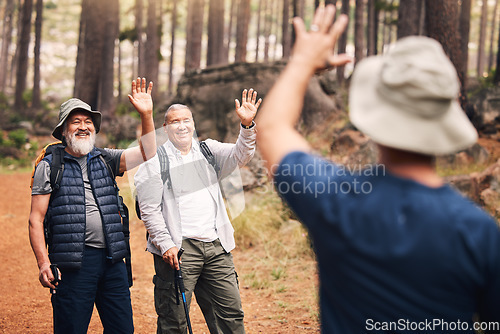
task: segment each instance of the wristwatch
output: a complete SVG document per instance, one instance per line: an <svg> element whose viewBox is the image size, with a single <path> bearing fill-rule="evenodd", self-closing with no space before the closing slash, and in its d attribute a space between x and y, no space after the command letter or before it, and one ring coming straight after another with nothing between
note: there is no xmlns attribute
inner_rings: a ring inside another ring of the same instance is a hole
<svg viewBox="0 0 500 334"><path fill-rule="evenodd" d="M252 125L244 125L241 123L240 123L242 127L242 128L246 129L250 129L254 127L255 126L255 122L253 120L251 124Z"/></svg>

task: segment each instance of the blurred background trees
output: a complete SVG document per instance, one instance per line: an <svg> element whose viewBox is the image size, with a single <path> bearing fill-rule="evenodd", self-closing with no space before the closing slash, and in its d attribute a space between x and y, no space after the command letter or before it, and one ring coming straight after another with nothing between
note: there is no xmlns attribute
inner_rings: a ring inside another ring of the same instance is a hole
<svg viewBox="0 0 500 334"><path fill-rule="evenodd" d="M308 26L316 6L331 3L336 5L339 12L348 14L351 20L348 28L339 40L338 51L354 55L357 63L366 56L385 53L396 39L411 35L424 35L438 39L455 66L462 85L461 103L465 107L467 103L467 78L487 79L497 86L500 80L497 69L499 62L499 39L498 0L328 0L324 1L313 0L93 0L0 0L0 99L17 111L20 119L29 119L48 99L61 100L71 96L79 97L103 112L107 120L113 119L119 104L127 100L122 88L128 89L129 81L138 76L144 76L155 82L155 99L175 96L176 85L183 73L235 63L249 62L264 63L280 60L286 61L292 54L294 34L290 19L294 16L302 16ZM337 69L337 81L342 84L353 71L352 66Z"/></svg>

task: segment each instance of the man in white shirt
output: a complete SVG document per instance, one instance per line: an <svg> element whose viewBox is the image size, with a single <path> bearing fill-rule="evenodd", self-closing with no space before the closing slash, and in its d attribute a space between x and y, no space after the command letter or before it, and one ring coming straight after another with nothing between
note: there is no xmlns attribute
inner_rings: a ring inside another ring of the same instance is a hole
<svg viewBox="0 0 500 334"><path fill-rule="evenodd" d="M181 247L185 249L182 259L182 269L188 306L194 291L211 333L244 333L243 316L236 272L230 251L235 248L234 231L228 216L218 181L228 175L237 168L246 165L254 155L256 134L254 118L262 99L257 100L257 91L245 89L242 94L242 103L235 101L236 112L241 121L240 133L236 144L223 143L209 139L205 141L213 155L217 165L220 169L218 174L200 150L200 144L193 138L195 129L192 113L186 105L176 104L169 107L165 115L164 129L169 139L163 144L168 158L170 178L164 183L161 176L160 160L157 156L141 166L135 176L138 200L142 219L149 233L147 248L154 256L155 274L153 281L155 285L155 305L158 316L157 333L185 333L187 324L183 305L177 305L174 277L174 271L179 269L177 254Z"/></svg>

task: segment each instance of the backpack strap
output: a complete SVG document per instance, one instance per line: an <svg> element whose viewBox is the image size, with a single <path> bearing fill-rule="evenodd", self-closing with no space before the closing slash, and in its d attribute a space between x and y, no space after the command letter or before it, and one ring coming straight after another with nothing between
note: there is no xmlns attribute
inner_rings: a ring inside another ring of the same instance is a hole
<svg viewBox="0 0 500 334"><path fill-rule="evenodd" d="M117 175L118 167L120 167L116 165L116 161L112 155L107 152L104 148L96 148L101 154L102 160L106 165L111 174L112 178L115 179Z"/></svg>
<svg viewBox="0 0 500 334"><path fill-rule="evenodd" d="M169 167L169 162L167 153L165 148L162 144L157 148L157 152L159 160L161 173L161 177L164 185L166 181L167 183L167 187L168 189L172 189L172 185Z"/></svg>
<svg viewBox="0 0 500 334"><path fill-rule="evenodd" d="M52 154L52 161L50 165L50 182L53 193L58 190L59 190L63 174L64 168L64 145L53 145L48 148L45 155Z"/></svg>
<svg viewBox="0 0 500 334"><path fill-rule="evenodd" d="M199 144L202 153L211 166L213 167L216 173L218 178L219 178L220 167L218 165L216 161L215 157L208 146L208 145L205 141L201 141Z"/></svg>

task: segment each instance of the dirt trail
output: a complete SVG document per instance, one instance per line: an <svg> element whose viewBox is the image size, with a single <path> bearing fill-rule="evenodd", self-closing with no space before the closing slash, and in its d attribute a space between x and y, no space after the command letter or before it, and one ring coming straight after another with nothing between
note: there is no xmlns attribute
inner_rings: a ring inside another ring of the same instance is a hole
<svg viewBox="0 0 500 334"><path fill-rule="evenodd" d="M0 273L2 280L0 287L0 333L52 333L52 314L49 291L41 286L38 280L38 270L29 242L27 225L30 203L30 173L0 174L0 263ZM238 249L233 252L235 264L240 277L240 286L245 317L246 333L319 333L316 307L311 308L317 295L317 277L309 272L314 263L304 263L294 268L288 268L288 272L293 273L282 279L286 289L282 292L266 289L253 288L244 278L255 271L256 259L263 250L251 249L244 252ZM152 256L145 251L144 226L135 216L131 216L131 239L134 285L131 289L132 300L136 333L156 333L156 314L154 310L152 277L153 271ZM193 305L191 317L194 333L209 333L198 307ZM102 333L102 328L95 310L89 329L89 333Z"/></svg>

